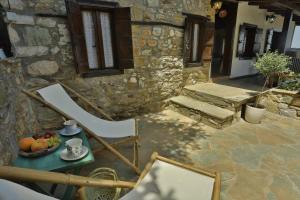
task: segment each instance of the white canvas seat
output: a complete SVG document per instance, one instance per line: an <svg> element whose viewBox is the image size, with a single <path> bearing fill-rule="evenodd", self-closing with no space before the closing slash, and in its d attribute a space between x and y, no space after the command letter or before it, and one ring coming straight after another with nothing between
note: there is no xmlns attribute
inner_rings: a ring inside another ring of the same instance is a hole
<svg viewBox="0 0 300 200"><path fill-rule="evenodd" d="M0 200L58 200L58 199L36 192L28 188L10 181L4 180L5 179L0 179Z"/></svg>
<svg viewBox="0 0 300 200"><path fill-rule="evenodd" d="M121 200L211 200L212 198L215 179L174 165L158 160L156 160L152 166L151 170L147 174L137 185L137 186L123 197L122 196Z"/></svg>
<svg viewBox="0 0 300 200"><path fill-rule="evenodd" d="M135 120L131 119L122 121L110 121L104 120L93 115L89 113L82 108L75 102L73 100L66 92L63 87L59 84L54 84L36 91L41 95L44 100L65 113L84 126L97 135L101 137L110 138L118 138L131 136L135 136Z"/></svg>
<svg viewBox="0 0 300 200"><path fill-rule="evenodd" d="M62 83L57 83L49 86L38 89L23 90L24 93L37 100L69 119L73 119L77 121L80 126L93 138L105 147L94 150L94 152L99 152L106 148L119 158L126 164L139 174L141 172L138 168L138 139L139 141L137 126L135 119L131 119L120 121L113 121L111 117L101 109L89 101L84 97L66 85ZM131 162L118 151L114 147L120 145L131 142L134 143L133 144L133 161ZM66 90L80 99L86 105L92 108L110 121L102 119L88 112L78 105L69 95ZM108 138L119 139L119 141L110 144L101 138Z"/></svg>

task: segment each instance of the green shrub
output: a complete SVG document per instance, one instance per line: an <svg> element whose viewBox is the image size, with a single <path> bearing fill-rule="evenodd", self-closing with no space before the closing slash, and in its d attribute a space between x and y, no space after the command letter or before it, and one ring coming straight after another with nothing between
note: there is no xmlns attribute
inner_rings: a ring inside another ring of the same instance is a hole
<svg viewBox="0 0 300 200"><path fill-rule="evenodd" d="M284 80L280 82L278 87L281 89L284 89L294 91L300 91L300 74L292 74L294 75L290 76Z"/></svg>
<svg viewBox="0 0 300 200"><path fill-rule="evenodd" d="M291 59L290 57L283 54L281 54L276 51L274 52L268 52L264 53L261 57L260 55L254 65L256 68L266 79L261 91L261 93L257 96L256 100L255 107L258 107L258 104L265 88L268 85L272 86L275 79L280 80L280 78L285 76L287 74L291 72L288 68L288 67L291 63Z"/></svg>
<svg viewBox="0 0 300 200"><path fill-rule="evenodd" d="M254 65L258 71L262 74L267 78L269 78L272 76L276 76L281 77L281 75L286 73L289 72L288 66L291 64L291 59L290 57L283 54L281 54L276 51L274 52L268 52L263 54L262 56L258 57L257 61Z"/></svg>

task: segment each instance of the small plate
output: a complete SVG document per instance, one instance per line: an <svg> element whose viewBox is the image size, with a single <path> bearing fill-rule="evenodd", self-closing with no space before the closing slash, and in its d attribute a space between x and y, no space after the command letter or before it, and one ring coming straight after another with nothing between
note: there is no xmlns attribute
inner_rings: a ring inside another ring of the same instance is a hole
<svg viewBox="0 0 300 200"><path fill-rule="evenodd" d="M74 131L70 132L67 132L65 128L62 129L58 131L59 134L65 136L72 136L77 134L81 132L82 130L82 128L81 127L77 127Z"/></svg>
<svg viewBox="0 0 300 200"><path fill-rule="evenodd" d="M67 161L75 161L81 159L86 156L89 152L88 148L86 146L82 146L82 151L81 155L76 157L76 156L70 153L69 154L66 148L65 149L61 151L60 156L61 159Z"/></svg>

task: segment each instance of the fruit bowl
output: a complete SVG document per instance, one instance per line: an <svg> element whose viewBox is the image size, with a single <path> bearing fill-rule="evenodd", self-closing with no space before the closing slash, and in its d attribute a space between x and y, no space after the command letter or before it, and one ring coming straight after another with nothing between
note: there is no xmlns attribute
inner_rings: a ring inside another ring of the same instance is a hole
<svg viewBox="0 0 300 200"><path fill-rule="evenodd" d="M52 132L47 132L43 134L36 134L31 137L24 138L20 139L19 144L19 155L25 157L32 158L41 156L46 155L54 151L59 148L61 142L58 135L56 133Z"/></svg>
<svg viewBox="0 0 300 200"><path fill-rule="evenodd" d="M58 144L54 146L53 147L41 150L34 152L24 152L26 151L19 150L19 155L23 156L24 157L32 158L41 156L46 155L50 153L55 151L60 145L61 144Z"/></svg>

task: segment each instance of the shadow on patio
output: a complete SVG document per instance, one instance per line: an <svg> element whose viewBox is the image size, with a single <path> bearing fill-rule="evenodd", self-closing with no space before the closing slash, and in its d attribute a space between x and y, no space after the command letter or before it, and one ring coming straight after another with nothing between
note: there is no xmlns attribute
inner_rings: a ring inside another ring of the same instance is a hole
<svg viewBox="0 0 300 200"><path fill-rule="evenodd" d="M300 135L298 134L300 127L298 121L269 113L261 124L257 125L251 124L241 121L228 128L221 130L217 130L203 125L181 115L168 110L159 113L146 115L139 117L139 126L141 137L141 169L149 159L152 151L156 151L165 156L187 163L191 163L195 166L200 166L222 172L222 199L247 199L252 200L273 198L282 199L297 199L300 195L299 173L300 153L299 149L300 141ZM90 165L82 173L103 165L115 168L122 179L137 179L136 175L129 169L108 153L104 152L96 156L96 162ZM130 155L129 148L124 148L123 150L127 149L127 154ZM100 158L105 157L105 161Z"/></svg>

